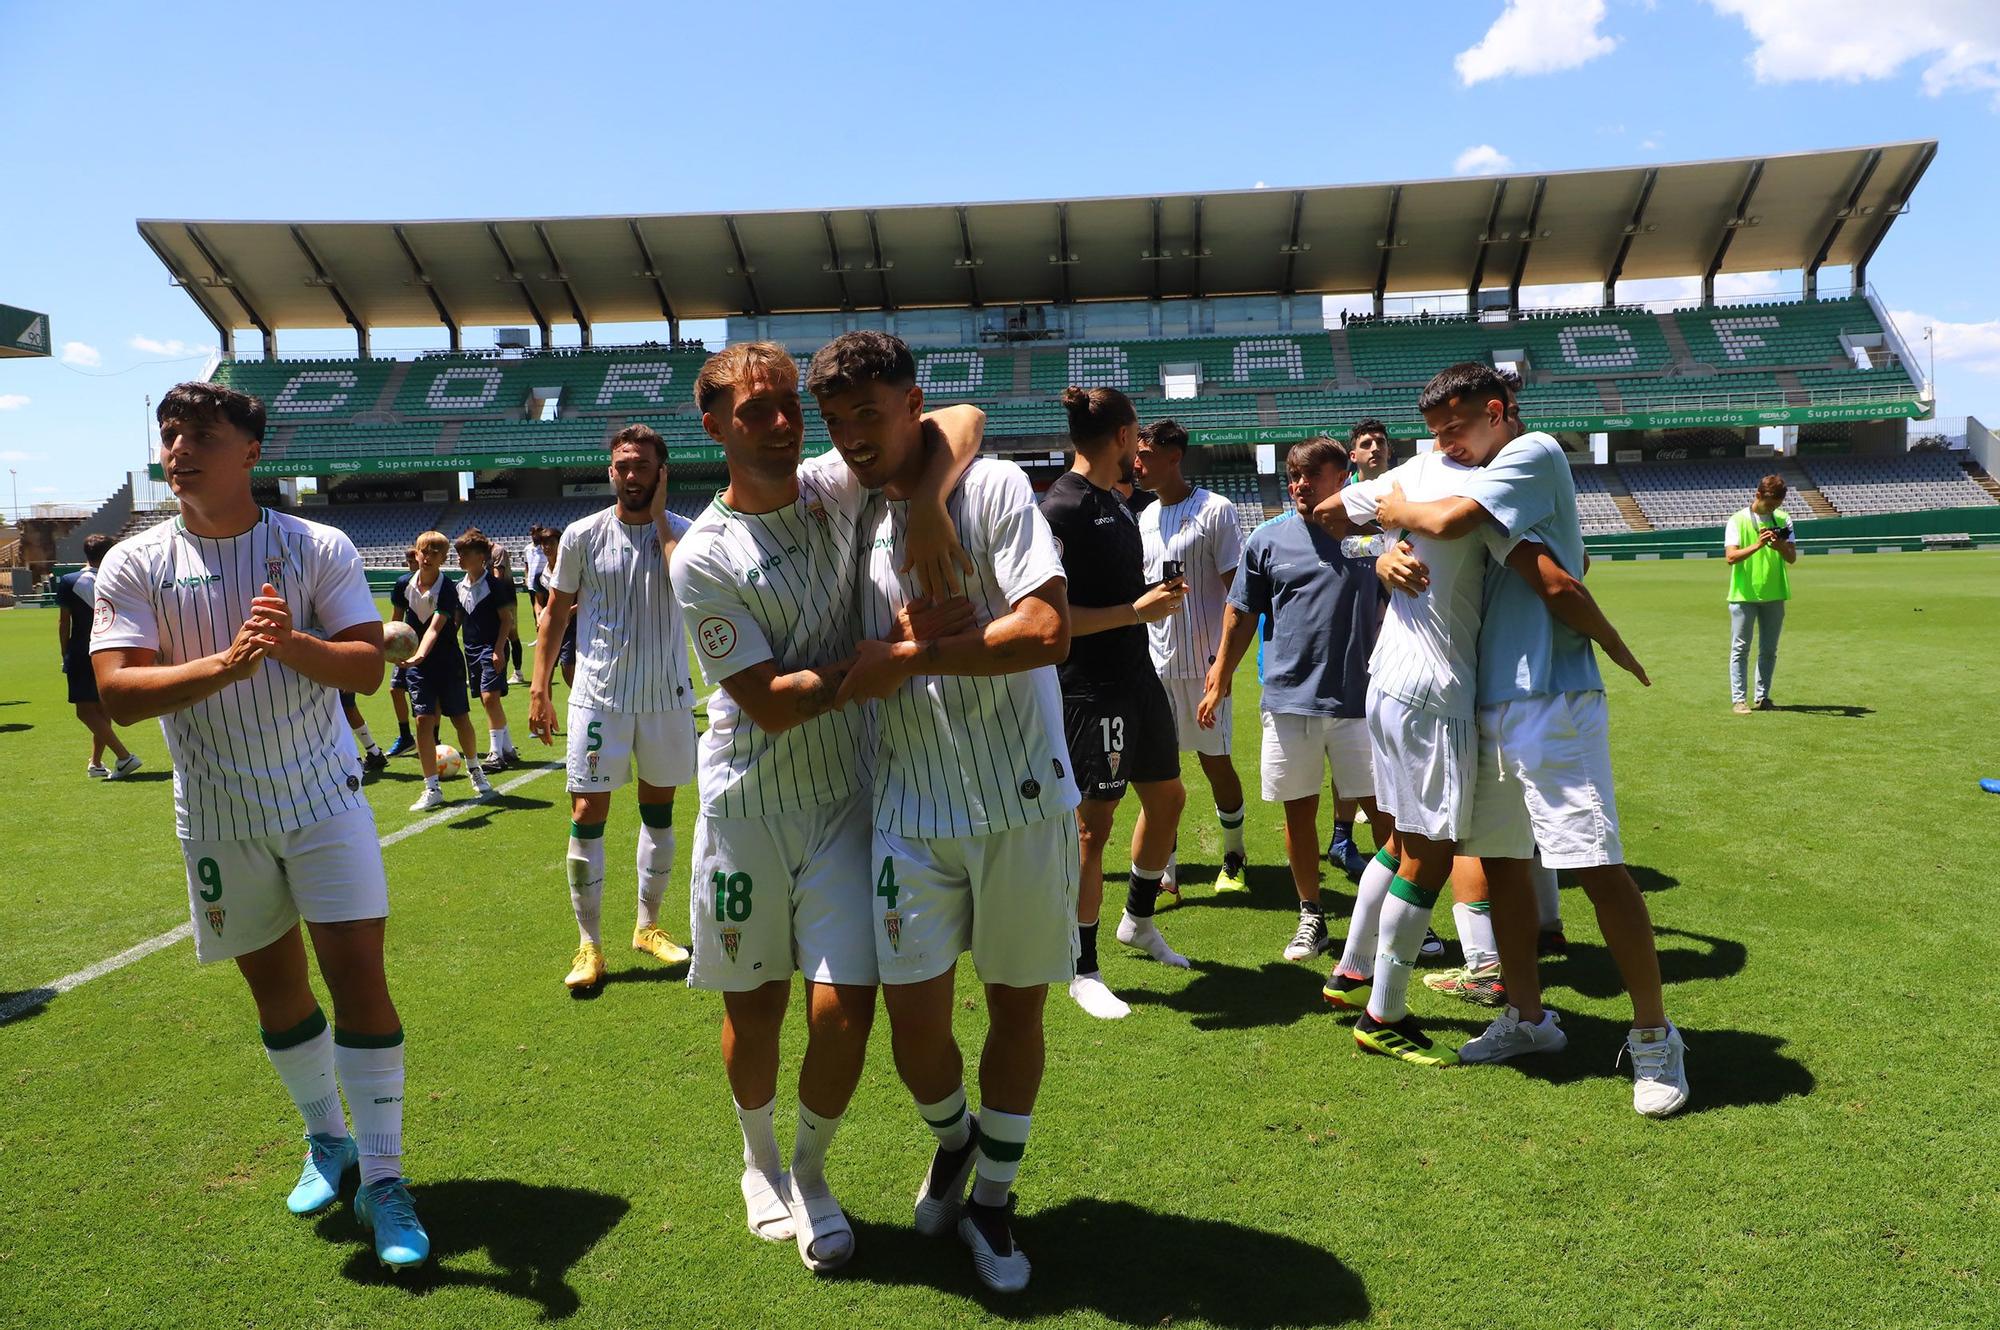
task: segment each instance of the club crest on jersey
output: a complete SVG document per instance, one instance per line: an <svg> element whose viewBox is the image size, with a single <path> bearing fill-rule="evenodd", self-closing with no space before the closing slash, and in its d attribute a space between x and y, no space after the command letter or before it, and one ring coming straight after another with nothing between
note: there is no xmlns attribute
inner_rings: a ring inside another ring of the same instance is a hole
<svg viewBox="0 0 2000 1330"><path fill-rule="evenodd" d="M274 587L283 587L286 562L283 556L273 556L266 559L267 582Z"/></svg>
<svg viewBox="0 0 2000 1330"><path fill-rule="evenodd" d="M741 929L731 927L720 930L720 938L725 952L729 960L733 963L738 959L741 937Z"/></svg>
<svg viewBox="0 0 2000 1330"><path fill-rule="evenodd" d="M710 659L719 659L728 655L736 644L737 636L734 626L727 620L718 616L712 616L702 620L697 629L697 637L702 650Z"/></svg>
<svg viewBox="0 0 2000 1330"><path fill-rule="evenodd" d="M830 519L823 502L815 500L807 506L807 513L823 528L827 527Z"/></svg>
<svg viewBox="0 0 2000 1330"><path fill-rule="evenodd" d="M223 931L224 926L225 910L221 907L211 907L206 910L206 919L214 933L219 936Z"/></svg>
<svg viewBox="0 0 2000 1330"><path fill-rule="evenodd" d="M900 953L900 940L901 922L900 913L895 910L884 911L883 922L886 937L894 951Z"/></svg>
<svg viewBox="0 0 2000 1330"><path fill-rule="evenodd" d="M600 756L600 751L593 750L588 752L585 759L589 777L593 780L597 778Z"/></svg>
<svg viewBox="0 0 2000 1330"><path fill-rule="evenodd" d="M1115 778L1118 774L1122 761L1122 753L1115 751L1106 754L1109 773Z"/></svg>

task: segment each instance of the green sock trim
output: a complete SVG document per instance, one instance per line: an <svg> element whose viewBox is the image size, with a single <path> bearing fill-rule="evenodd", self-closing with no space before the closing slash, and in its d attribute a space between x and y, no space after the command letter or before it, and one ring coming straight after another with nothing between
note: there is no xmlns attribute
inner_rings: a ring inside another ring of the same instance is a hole
<svg viewBox="0 0 2000 1330"><path fill-rule="evenodd" d="M1428 910L1434 906L1439 894L1438 890L1426 890L1396 874L1392 879L1389 890L1391 894L1421 909Z"/></svg>
<svg viewBox="0 0 2000 1330"><path fill-rule="evenodd" d="M1233 829L1243 826L1246 816L1240 812L1232 818L1218 812L1218 822L1224 829Z"/></svg>
<svg viewBox="0 0 2000 1330"><path fill-rule="evenodd" d="M1390 869L1393 874L1399 866L1400 861L1398 857L1392 854L1385 848L1378 848L1373 857L1375 861Z"/></svg>
<svg viewBox="0 0 2000 1330"><path fill-rule="evenodd" d="M966 1117L967 1109L962 1105L944 1119L933 1119L926 1117L925 1121L932 1127L940 1130L949 1128Z"/></svg>
<svg viewBox="0 0 2000 1330"><path fill-rule="evenodd" d="M674 804L669 801L665 803L647 803L643 802L638 805L640 817L643 824L656 829L667 829L672 827ZM601 826L598 831L601 836Z"/></svg>
<svg viewBox="0 0 2000 1330"><path fill-rule="evenodd" d="M572 820L570 824L570 834L573 839L584 840L593 840L602 839L606 824L582 824Z"/></svg>
<svg viewBox="0 0 2000 1330"><path fill-rule="evenodd" d="M979 1140L979 1150L990 1160L1003 1163L1018 1163L1023 1157L1025 1150L1025 1142L1016 1142L1002 1141L982 1134Z"/></svg>
<svg viewBox="0 0 2000 1330"><path fill-rule="evenodd" d="M1478 901L1466 903L1466 908L1474 913L1486 914L1490 913L1490 901Z"/></svg>
<svg viewBox="0 0 2000 1330"><path fill-rule="evenodd" d="M327 1028L328 1023L322 1009L316 1006L311 1014L295 1026L284 1031L274 1032L260 1028L260 1034L265 1048L273 1050L280 1050L298 1046L316 1037Z"/></svg>
<svg viewBox="0 0 2000 1330"><path fill-rule="evenodd" d="M335 1044L342 1047L366 1049L381 1049L398 1047L404 1043L404 1031L400 1028L389 1034L365 1034L346 1031L336 1027L333 1036Z"/></svg>

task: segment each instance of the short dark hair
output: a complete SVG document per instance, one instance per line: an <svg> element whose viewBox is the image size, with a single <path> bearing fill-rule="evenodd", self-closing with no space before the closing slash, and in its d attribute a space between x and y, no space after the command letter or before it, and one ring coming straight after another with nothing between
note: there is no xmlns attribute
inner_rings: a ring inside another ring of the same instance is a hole
<svg viewBox="0 0 2000 1330"><path fill-rule="evenodd" d="M1067 415L1069 432L1072 442L1080 447L1100 444L1113 437L1120 428L1137 424L1137 413L1129 398L1122 391L1107 387L1084 388L1072 386L1062 391L1061 402Z"/></svg>
<svg viewBox="0 0 2000 1330"><path fill-rule="evenodd" d="M664 464L666 460L666 445L659 433L649 426L641 423L634 423L621 428L610 440L609 451L614 451L622 445L631 444L650 448L654 450L659 461Z"/></svg>
<svg viewBox="0 0 2000 1330"><path fill-rule="evenodd" d="M1365 435L1376 434L1387 438L1388 432L1382 421L1372 417L1364 418L1353 425L1349 432L1348 441L1351 445Z"/></svg>
<svg viewBox="0 0 2000 1330"><path fill-rule="evenodd" d="M1146 429L1146 438L1156 448L1165 447L1184 451L1189 443L1189 432L1175 420L1170 417L1155 422Z"/></svg>
<svg viewBox="0 0 2000 1330"><path fill-rule="evenodd" d="M1328 464L1345 469L1349 464L1349 454L1344 446L1330 436L1320 436L1296 442L1286 454L1287 475L1312 475Z"/></svg>
<svg viewBox="0 0 2000 1330"><path fill-rule="evenodd" d="M93 568L99 565L106 554L117 542L117 538L111 534L97 533L85 537L83 548L86 561Z"/></svg>
<svg viewBox="0 0 2000 1330"><path fill-rule="evenodd" d="M915 360L907 344L895 336L875 330L857 330L840 335L814 355L807 374L806 387L816 397L841 393L879 382L906 389L915 385L917 376Z"/></svg>
<svg viewBox="0 0 2000 1330"><path fill-rule="evenodd" d="M1782 476L1774 473L1765 476L1759 481L1755 492L1757 497L1781 503L1788 493L1788 485Z"/></svg>
<svg viewBox="0 0 2000 1330"><path fill-rule="evenodd" d="M1482 401L1500 400L1512 410L1516 380L1487 363L1467 361L1452 365L1434 375L1424 388L1418 402L1419 412L1426 412L1448 405L1457 398L1471 398Z"/></svg>
<svg viewBox="0 0 2000 1330"><path fill-rule="evenodd" d="M471 527L462 533L454 542L455 551L461 558L470 551L477 550L490 561L493 549L490 539L477 527Z"/></svg>
<svg viewBox="0 0 2000 1330"><path fill-rule="evenodd" d="M260 443L264 440L267 419L265 406L260 399L216 383L200 381L189 381L175 385L161 400L156 410L156 420L164 437L168 424L209 425L221 420L241 430Z"/></svg>
<svg viewBox="0 0 2000 1330"><path fill-rule="evenodd" d="M561 531L553 528L538 524L530 526L529 535L530 543L538 546L551 539L558 539Z"/></svg>

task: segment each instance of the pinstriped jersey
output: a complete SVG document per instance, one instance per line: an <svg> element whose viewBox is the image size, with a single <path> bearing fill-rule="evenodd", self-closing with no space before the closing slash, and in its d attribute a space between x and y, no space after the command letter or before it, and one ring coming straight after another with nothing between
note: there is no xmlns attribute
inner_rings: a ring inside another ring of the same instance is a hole
<svg viewBox="0 0 2000 1330"><path fill-rule="evenodd" d="M577 668L570 704L586 709L641 714L690 709L694 702L681 618L653 522L622 522L615 506L570 525L561 536L551 585L577 597ZM668 513L670 528L678 539L691 524L678 514Z"/></svg>
<svg viewBox="0 0 2000 1330"><path fill-rule="evenodd" d="M1465 719L1474 717L1478 648L1489 546L1499 533L1485 522L1480 532L1458 540L1440 540L1409 533L1396 533L1411 543L1419 560L1429 568L1430 584L1420 595L1392 594L1370 663L1371 686L1426 713ZM1362 524L1375 522L1377 500L1399 483L1408 499L1420 502L1460 496L1477 469L1456 463L1438 450L1422 453L1373 480L1348 484L1341 492L1348 517Z"/></svg>
<svg viewBox="0 0 2000 1330"><path fill-rule="evenodd" d="M851 656L857 636L858 523L865 494L839 456L830 452L801 466L797 500L763 515L734 512L718 497L679 540L672 562L672 582L703 679L712 686L768 660L781 675ZM862 787L867 718L854 706L828 712L776 735L762 731L720 687L708 703L709 725L700 744L699 785L703 811L714 817L743 818L793 813L846 799Z"/></svg>
<svg viewBox="0 0 2000 1330"><path fill-rule="evenodd" d="M1078 789L1064 759L1061 688L1054 665L989 677L918 676L875 706L875 821L878 828L909 838L956 838L987 835L1066 814L1079 803ZM973 462L946 503L961 542L975 566L964 588L982 625L1010 613L1014 604L1063 572L1062 558L1024 472L1013 464L982 456ZM862 634L879 640L893 637L896 612L921 593L913 577L896 571L904 558L908 504L871 493L860 523L866 566L860 590Z"/></svg>
<svg viewBox="0 0 2000 1330"><path fill-rule="evenodd" d="M334 528L262 509L256 524L240 535L220 539L192 535L178 518L113 547L98 572L91 649L140 648L154 651L158 665L180 664L224 651L248 618L262 584L271 583L289 602L295 630L325 637L379 617L358 554L349 537ZM184 840L240 840L288 832L364 806L353 745L335 691L266 658L253 675L160 719L173 764L177 832Z"/></svg>
<svg viewBox="0 0 2000 1330"><path fill-rule="evenodd" d="M1241 535L1232 501L1198 486L1179 503L1155 502L1138 514L1148 584L1162 581L1164 561L1181 562L1189 590L1183 611L1147 626L1152 662L1162 678L1204 678L1217 653L1228 588L1241 559Z"/></svg>

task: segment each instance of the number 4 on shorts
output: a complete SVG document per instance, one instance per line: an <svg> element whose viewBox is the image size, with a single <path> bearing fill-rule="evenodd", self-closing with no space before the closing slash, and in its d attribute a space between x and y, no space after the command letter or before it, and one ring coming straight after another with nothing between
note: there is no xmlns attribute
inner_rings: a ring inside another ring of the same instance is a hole
<svg viewBox="0 0 2000 1330"><path fill-rule="evenodd" d="M898 888L893 869L893 860L885 855L876 886L876 894L884 899L884 909L894 910L897 904Z"/></svg>

